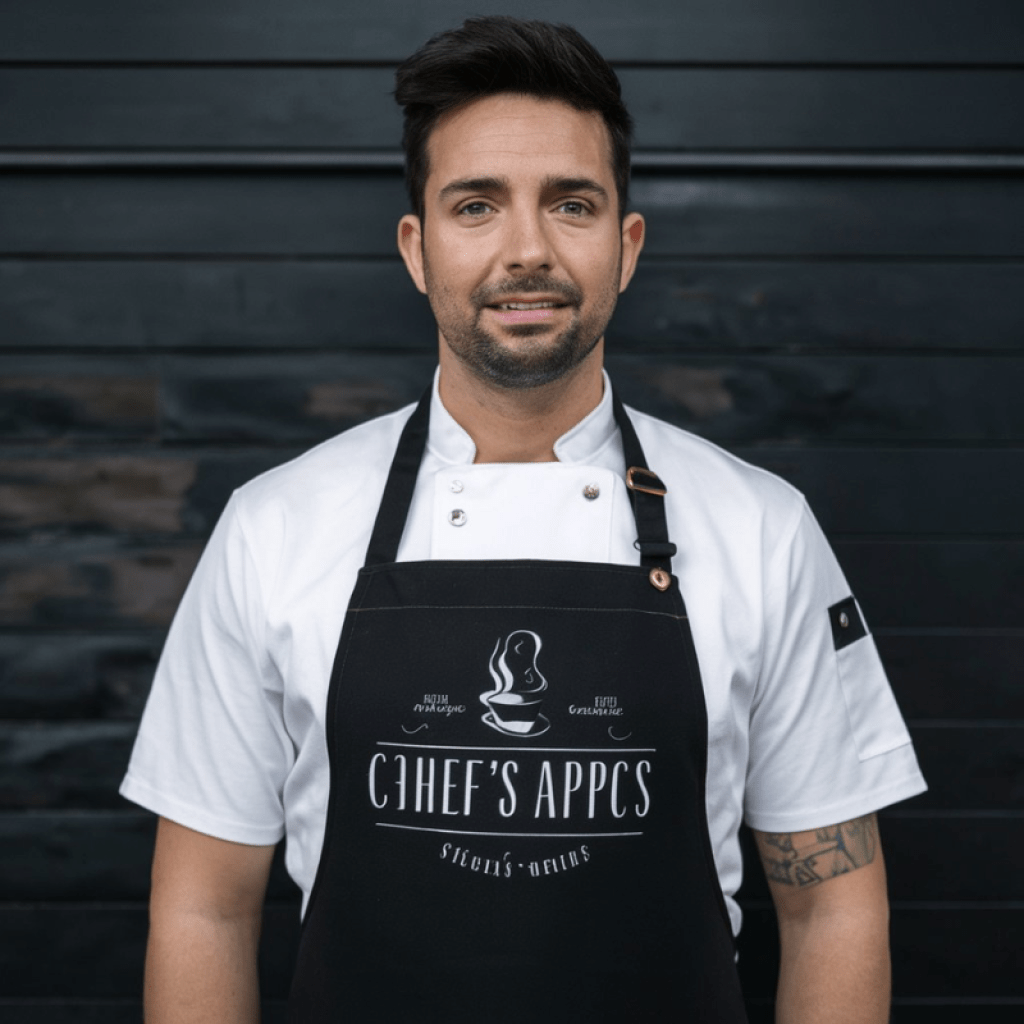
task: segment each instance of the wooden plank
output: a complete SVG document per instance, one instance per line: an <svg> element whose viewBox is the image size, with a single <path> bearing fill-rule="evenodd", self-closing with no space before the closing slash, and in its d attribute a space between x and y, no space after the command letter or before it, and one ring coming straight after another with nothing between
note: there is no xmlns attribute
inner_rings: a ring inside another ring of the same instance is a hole
<svg viewBox="0 0 1024 1024"><path fill-rule="evenodd" d="M141 713L163 641L163 632L66 634L47 632L44 639L29 627L22 632L0 636L0 719L93 720L135 720ZM1019 684L1019 668L1024 662L1024 636L959 633L893 633L883 630L874 636L905 718L947 721L981 719L1024 720L1024 689Z"/></svg>
<svg viewBox="0 0 1024 1024"><path fill-rule="evenodd" d="M11 811L73 809L96 810L124 809L124 802L115 792L125 772L136 729L133 722L0 722L0 809ZM912 733L921 768L931 788L905 805L905 809L1013 811L1024 810L1024 760L1021 728L1018 723L985 725L949 723L945 725L913 724Z"/></svg>
<svg viewBox="0 0 1024 1024"><path fill-rule="evenodd" d="M1024 511L1024 451L961 450L946 448L923 450L852 450L821 448L797 453L783 448L739 448L736 453L788 480L804 493L825 530L831 535L841 534L845 538L883 534L922 538L964 534L978 537L999 535L1018 536L1024 521L1018 513ZM1005 472L1007 477L992 479L991 472ZM957 487L951 491L948 480L957 479Z"/></svg>
<svg viewBox="0 0 1024 1024"><path fill-rule="evenodd" d="M941 9L925 15L916 0L870 0L854 5L828 0L809 5L799 0L778 0L769 6L753 0L693 0L683 9L673 0L639 0L628 7L590 0L521 0L516 15L574 24L610 61L755 62L1020 62L1022 31L1016 0L946 0ZM103 0L89 5L88 15L74 0L39 0L30 7L6 6L0 11L0 60L40 61L359 60L392 62L404 59L434 33L454 27L480 10L472 0L436 0L429 5L407 2L385 6L338 5L327 0L297 0L285 7L268 0L229 0L212 5L201 0L181 0L171 7L154 3L132 4L129 18L123 0Z"/></svg>
<svg viewBox="0 0 1024 1024"><path fill-rule="evenodd" d="M889 812L883 812L880 827L891 899L898 902L955 900L972 901L1024 901L1024 880L1020 879L1019 858L1015 853L1024 841L1024 818L947 818L901 817L898 807Z"/></svg>
<svg viewBox="0 0 1024 1024"><path fill-rule="evenodd" d="M892 912L893 993L898 1001L924 996L963 999L1019 1000L1024 993L1016 962L1024 935L1024 913L1017 909L952 906L917 908L897 905ZM774 992L778 961L775 917L770 907L749 908L740 939L740 971L748 997L770 996ZM967 1001L972 1021L974 1008Z"/></svg>
<svg viewBox="0 0 1024 1024"><path fill-rule="evenodd" d="M886 866L890 899L901 906L941 901L991 902L1020 901L1024 896L1024 880L1019 879L1017 850L1024 839L1024 818L1018 814L987 817L939 813L932 817L907 814L900 805L881 811L879 828ZM743 906L769 901L769 892L756 848L747 828L741 831L745 867L744 882L737 897Z"/></svg>
<svg viewBox="0 0 1024 1024"><path fill-rule="evenodd" d="M7 907L0 908L0 960L5 998L57 997L100 998L137 996L140 984L146 912L142 906L48 907ZM1009 1001L1020 996L1020 978L1013 966L1024 935L1024 915L1020 911L954 907L931 910L897 908L893 915L894 990L897 998L932 995L953 997L982 996ZM774 991L777 959L774 914L768 907L748 911L741 948L740 967L748 998L767 997ZM298 931L297 915L293 907L270 906L265 913L261 965L262 990L265 998L283 998L288 988ZM66 966L61 972L51 969L55 961Z"/></svg>
<svg viewBox="0 0 1024 1024"><path fill-rule="evenodd" d="M417 292L394 249L391 259L295 262L287 260L263 262L131 260L95 261L0 261L0 348L91 348L143 350L192 349L246 349L375 348L428 351L436 350L436 329L426 299ZM977 285L987 289L988 276Z"/></svg>
<svg viewBox="0 0 1024 1024"><path fill-rule="evenodd" d="M955 178L822 176L666 176L660 179L652 175L635 178L631 204L648 218L647 252L653 255L744 255L797 257L814 253L823 256L1012 256L1022 251L1021 235L1004 218L1024 217L1024 180Z"/></svg>
<svg viewBox="0 0 1024 1024"><path fill-rule="evenodd" d="M615 339L606 363L615 386L625 403L723 445L821 444L1018 443L1024 439L1024 410L1017 398L1024 388L1024 360L1018 357L854 354L692 355L664 352L641 355L616 352ZM417 400L433 375L434 353L309 352L282 351L279 355L180 356L146 368L142 360L122 359L124 377L112 378L110 357L51 358L0 356L0 419L7 441L165 442L190 443L312 444L354 424Z"/></svg>
<svg viewBox="0 0 1024 1024"><path fill-rule="evenodd" d="M222 442L279 443L317 442L359 422L417 401L432 381L436 360L435 354L402 354L374 356L319 355L303 358L294 355L284 360L250 357L245 360L176 360L168 365L162 387L164 436L168 441L192 443Z"/></svg>
<svg viewBox="0 0 1024 1024"><path fill-rule="evenodd" d="M908 356L855 354L835 356L800 354L689 356L668 352L641 356L615 353L613 340L606 366L625 403L721 444L766 447L780 443L849 443L1008 442L1024 438L1024 413L1017 398L1024 387L1024 360L994 357L946 357L935 354ZM894 453L875 453L876 462L880 462ZM743 457L749 458L754 449L744 448Z"/></svg>
<svg viewBox="0 0 1024 1024"><path fill-rule="evenodd" d="M114 1000L52 999L0 999L0 1015L7 1024L138 1024L142 1019L143 1008L140 997Z"/></svg>
<svg viewBox="0 0 1024 1024"><path fill-rule="evenodd" d="M1020 666L1024 664L1024 635L1017 632L1005 635L935 634L901 634L884 631L876 634L876 643L904 715L910 719L1007 719L1024 720L1024 688L1019 684Z"/></svg>
<svg viewBox="0 0 1024 1024"><path fill-rule="evenodd" d="M627 67L620 71L624 98L636 122L636 150L786 150L813 151L1020 150L1024 136L1024 71L975 69L713 68ZM11 98L0 110L0 136L4 148L198 148L224 150L243 148L398 150L402 128L401 110L393 100L393 67L80 67L0 67L0 94Z"/></svg>
<svg viewBox="0 0 1024 1024"><path fill-rule="evenodd" d="M810 350L955 350L975 352L1019 348L1024 312L1016 298L1024 289L1024 271L1013 263L935 263L838 260L834 262L704 261L649 259L643 254L634 280L621 298L609 331L610 349L730 350L735 348L778 349L790 352Z"/></svg>
<svg viewBox="0 0 1024 1024"><path fill-rule="evenodd" d="M968 1016L973 1024L1018 1024L1021 1013L1021 1000L1012 998L1002 1002L983 997L976 999L967 999L951 996L948 1000L938 997L934 999L896 1001L892 1009L891 1024L961 1024Z"/></svg>
<svg viewBox="0 0 1024 1024"><path fill-rule="evenodd" d="M142 1013L141 1000L8 1000L0 999L0 1013L7 1024L138 1024ZM894 1005L891 1018L892 1024L961 1024L968 1013L973 1024L1018 1024L1021 1011L1020 1002L993 1003L987 1000L959 1000L946 1003L909 1004L897 1001ZM747 1011L749 1024L775 1024L773 1002L748 1000ZM287 1008L284 1000L262 1000L262 1024L287 1024Z"/></svg>
<svg viewBox="0 0 1024 1024"><path fill-rule="evenodd" d="M76 906L72 905L17 906L8 904L0 906L0 996L8 998L137 998L140 994L147 922L145 904ZM298 906L272 904L265 908L260 960L261 989L265 998L284 998L289 987L299 927Z"/></svg>
<svg viewBox="0 0 1024 1024"><path fill-rule="evenodd" d="M642 356L611 354L607 360L608 373L624 402L682 428L727 446L787 444L1019 442L1024 439L1024 409L1018 399L1024 388L1024 358L776 355L771 356L689 357L666 353ZM347 426L416 400L433 374L434 356L291 354L274 357L176 359L165 364L161 390L163 439L178 442L215 442L286 443L317 442ZM750 458L757 450L743 449L743 457Z"/></svg>
<svg viewBox="0 0 1024 1024"><path fill-rule="evenodd" d="M189 491L196 482L197 462L196 458L160 458L133 456L96 456L89 458L44 458L0 459L0 534L54 528L89 532L97 527L114 532L179 534L188 529L184 505Z"/></svg>
<svg viewBox="0 0 1024 1024"><path fill-rule="evenodd" d="M73 809L123 809L126 803L116 792L125 772L137 727L134 722L33 723L0 723L0 810Z"/></svg>
<svg viewBox="0 0 1024 1024"><path fill-rule="evenodd" d="M0 902L78 903L146 901L156 819L148 813L128 811L56 811L48 812L11 812L0 814ZM1024 899L1024 885L1016 852L1024 839L1024 819L1019 814L985 817L937 813L932 817L906 815L899 806L882 812L881 832L892 900L904 904L915 901L1019 901ZM744 829L745 880L739 896L744 905L768 899L768 890L756 850ZM300 892L284 871L282 845L276 850L268 891L269 901L297 903Z"/></svg>
<svg viewBox="0 0 1024 1024"><path fill-rule="evenodd" d="M200 553L201 544L118 546L112 538L53 545L43 550L33 545L7 545L0 570L0 628L95 629L152 628L168 624ZM853 540L833 537L833 547L873 629L1017 629L1024 612L1024 542L1017 540Z"/></svg>
<svg viewBox="0 0 1024 1024"><path fill-rule="evenodd" d="M0 252L11 255L90 254L372 256L393 256L397 221L408 209L399 175L292 173L249 175L224 172L218 175L132 174L8 174L0 178ZM1020 257L1024 250L1018 226L1024 218L1024 178L828 175L645 175L634 178L631 205L648 217L647 253L652 256L779 257Z"/></svg>
<svg viewBox="0 0 1024 1024"><path fill-rule="evenodd" d="M140 440L156 438L158 416L156 379L137 375L73 377L53 372L59 368L50 363L49 372L31 374L16 366L12 375L0 378L0 429L6 439L22 441L40 441L56 437L79 440L89 440L101 436L107 439Z"/></svg>
<svg viewBox="0 0 1024 1024"><path fill-rule="evenodd" d="M873 629L1018 629L1024 615L1024 544L1018 541L873 541L833 539L833 547L851 585Z"/></svg>
<svg viewBox="0 0 1024 1024"><path fill-rule="evenodd" d="M436 348L436 329L426 301L414 288L396 254L381 260L170 261L166 260L0 260L0 350L85 349L160 351L179 349L309 350L378 349L429 352ZM608 335L611 352L725 352L779 348L792 353L814 350L958 350L967 353L1019 349L1024 313L1017 296L1024 292L1024 263L808 262L649 260L642 256L637 276L620 301ZM127 364L107 372L138 376L142 369L136 361L133 375ZM24 376L25 370L14 364L11 375Z"/></svg>
<svg viewBox="0 0 1024 1024"><path fill-rule="evenodd" d="M1024 810L1024 729L1021 724L984 726L928 725L911 723L914 745L921 768L930 788L926 792L899 806L904 810L922 811L936 809L965 810Z"/></svg>
<svg viewBox="0 0 1024 1024"><path fill-rule="evenodd" d="M804 493L825 531L847 537L877 535L938 538L944 536L1002 537L1018 535L1024 522L1024 449L891 449L778 447L767 444L762 447L730 446L736 455L783 477ZM129 456L83 454L73 458L0 457L0 536L16 541L106 535L156 540L162 536L205 539L235 488L298 452L277 448L234 453L200 449L185 453L160 450ZM259 440L318 440L349 424L344 398L360 401L367 394L356 385L326 379L321 385L309 384L310 393L338 399L329 409L342 421L310 424L298 418L275 423L280 411L270 402L259 402L257 411L245 406L229 418L223 406L194 413L193 422L204 428L185 435L190 442L254 440L244 429L250 424ZM279 397L278 389L250 387L249 401L267 391ZM242 379L218 392L243 391L251 382ZM949 478L958 480L956 491L950 492ZM800 441L820 441L812 433ZM260 416L268 419L258 430Z"/></svg>
<svg viewBox="0 0 1024 1024"><path fill-rule="evenodd" d="M85 541L75 544L53 546L42 551L30 546L5 550L0 572L0 627L73 628L149 628L168 625L200 554L201 545L195 542L175 547L119 548L107 541Z"/></svg>
<svg viewBox="0 0 1024 1024"><path fill-rule="evenodd" d="M0 872L0 902L79 903L147 901L150 894L150 868L155 837L156 817L136 809L132 811L88 811L20 812L0 814L0 848L3 868ZM287 903L298 908L301 893L284 869L282 843L275 852L266 898L273 903Z"/></svg>
<svg viewBox="0 0 1024 1024"><path fill-rule="evenodd" d="M45 640L30 628L19 634L0 635L0 720L22 719L135 721L141 715L164 638L163 631L135 634L46 635Z"/></svg>

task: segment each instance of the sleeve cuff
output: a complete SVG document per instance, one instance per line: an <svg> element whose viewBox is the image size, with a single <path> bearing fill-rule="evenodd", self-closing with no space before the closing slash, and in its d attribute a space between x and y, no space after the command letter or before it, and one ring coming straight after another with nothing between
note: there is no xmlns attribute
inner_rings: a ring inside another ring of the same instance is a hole
<svg viewBox="0 0 1024 1024"><path fill-rule="evenodd" d="M748 809L744 816L745 823L751 828L763 832L799 832L836 824L861 817L893 804L925 792L928 787L919 769L884 787L879 787L848 797L837 803L785 812L760 812Z"/></svg>
<svg viewBox="0 0 1024 1024"><path fill-rule="evenodd" d="M119 789L120 795L150 811L200 833L227 841L256 846L274 845L284 837L284 823L261 825L227 820L153 789L146 783L129 773L124 779Z"/></svg>

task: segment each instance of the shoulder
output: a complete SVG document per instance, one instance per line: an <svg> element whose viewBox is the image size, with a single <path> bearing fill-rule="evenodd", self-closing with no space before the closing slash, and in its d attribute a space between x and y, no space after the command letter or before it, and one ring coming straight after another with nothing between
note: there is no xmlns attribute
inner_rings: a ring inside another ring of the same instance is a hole
<svg viewBox="0 0 1024 1024"><path fill-rule="evenodd" d="M303 454L248 481L234 492L226 514L226 529L236 533L257 564L261 577L278 579L280 570L305 557L303 552L316 550L327 564L366 544L401 432L415 405L411 404L395 412L363 423L323 442Z"/></svg>
<svg viewBox="0 0 1024 1024"><path fill-rule="evenodd" d="M692 521L704 519L718 530L739 534L754 529L763 536L766 532L777 539L781 533L793 531L807 511L806 502L801 492L777 475L744 461L715 444L657 418L626 407L651 467L664 481L668 490L667 505Z"/></svg>
<svg viewBox="0 0 1024 1024"><path fill-rule="evenodd" d="M295 458L257 476L238 489L235 494L236 503L246 517L259 516L260 510L275 509L280 512L301 512L326 501L333 507L342 506L369 492L380 492L383 488L400 434L415 406L410 404L394 412L363 423L325 441Z"/></svg>

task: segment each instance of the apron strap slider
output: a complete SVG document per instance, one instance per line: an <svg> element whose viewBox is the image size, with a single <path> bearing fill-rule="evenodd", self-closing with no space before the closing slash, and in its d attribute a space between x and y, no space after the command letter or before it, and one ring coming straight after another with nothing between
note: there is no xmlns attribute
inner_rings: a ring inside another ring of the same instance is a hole
<svg viewBox="0 0 1024 1024"><path fill-rule="evenodd" d="M627 469L626 480L626 485L629 490L660 496L664 496L668 493L666 486L657 475L648 469L642 467L632 466ZM639 482L635 479L637 475L641 475L650 481Z"/></svg>
<svg viewBox="0 0 1024 1024"><path fill-rule="evenodd" d="M677 551L677 546L671 542L643 542L639 540L634 541L634 546L641 554L643 558L670 558L676 555Z"/></svg>

